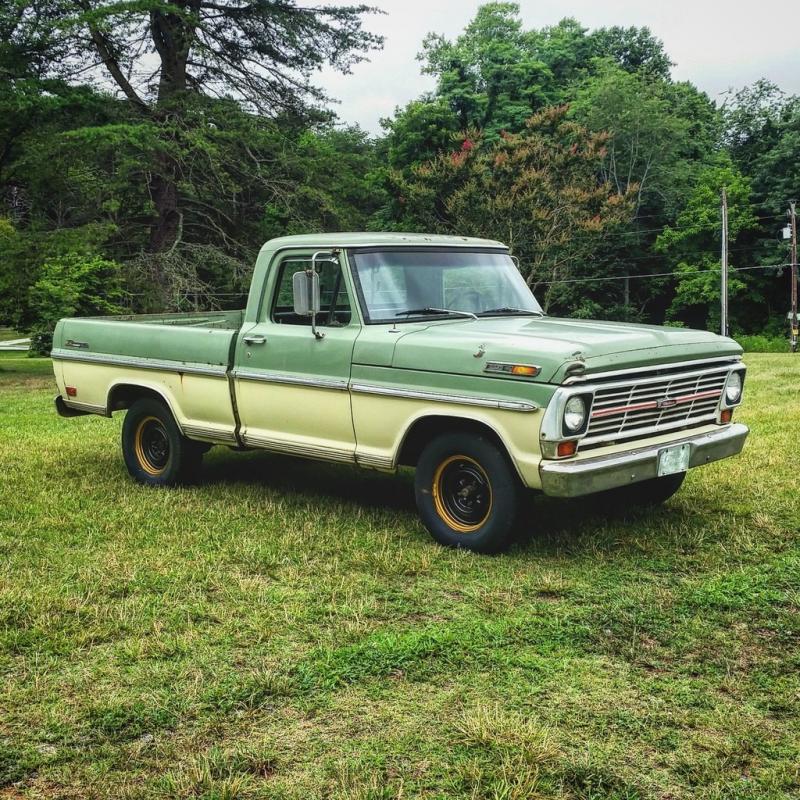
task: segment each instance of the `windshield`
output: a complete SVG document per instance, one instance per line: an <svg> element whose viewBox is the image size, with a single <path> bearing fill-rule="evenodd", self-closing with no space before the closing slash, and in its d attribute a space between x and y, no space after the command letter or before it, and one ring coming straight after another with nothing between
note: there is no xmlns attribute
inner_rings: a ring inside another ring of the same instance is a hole
<svg viewBox="0 0 800 800"><path fill-rule="evenodd" d="M352 254L354 273L367 323L401 322L420 318L522 315L542 316L542 310L509 255L504 252L488 251L433 250L401 250L362 251Z"/></svg>

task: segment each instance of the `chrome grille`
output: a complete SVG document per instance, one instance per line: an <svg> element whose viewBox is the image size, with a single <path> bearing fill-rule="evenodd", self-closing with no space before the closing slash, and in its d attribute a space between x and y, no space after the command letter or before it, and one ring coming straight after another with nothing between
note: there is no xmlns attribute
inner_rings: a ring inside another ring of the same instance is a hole
<svg viewBox="0 0 800 800"><path fill-rule="evenodd" d="M643 376L625 381L601 384L596 390L586 437L582 441L582 446L654 435L672 430L702 425L716 420L717 409L730 367L725 364L708 369L689 368L683 371L672 369L669 374L658 376Z"/></svg>

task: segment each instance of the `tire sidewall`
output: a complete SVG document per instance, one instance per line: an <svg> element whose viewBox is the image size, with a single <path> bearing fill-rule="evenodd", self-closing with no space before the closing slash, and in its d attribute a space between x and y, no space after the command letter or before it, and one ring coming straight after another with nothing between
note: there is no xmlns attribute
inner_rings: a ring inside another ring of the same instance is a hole
<svg viewBox="0 0 800 800"><path fill-rule="evenodd" d="M156 486L164 486L176 484L182 477L186 443L168 407L162 402L148 397L135 401L127 412L123 423L122 434L122 448L125 464L131 476L140 483ZM148 417L155 417L161 424L166 434L169 448L168 460L162 471L157 475L153 475L144 469L136 453L136 441L137 431L141 422Z"/></svg>
<svg viewBox="0 0 800 800"><path fill-rule="evenodd" d="M519 503L520 485L515 471L505 455L490 438L466 432L442 434L430 442L421 455L416 466L415 481L415 498L421 519L433 537L440 543L447 546L467 549L482 553L496 553L506 548L511 540ZM477 463L488 478L492 501L488 516L475 532L463 533L454 530L438 513L433 494L433 484L437 469L447 459L456 455L462 455Z"/></svg>

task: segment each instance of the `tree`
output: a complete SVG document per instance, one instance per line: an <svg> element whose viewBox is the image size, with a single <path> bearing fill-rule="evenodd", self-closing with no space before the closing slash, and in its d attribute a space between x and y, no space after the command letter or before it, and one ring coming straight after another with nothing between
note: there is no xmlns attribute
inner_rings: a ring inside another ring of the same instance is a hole
<svg viewBox="0 0 800 800"><path fill-rule="evenodd" d="M757 264L785 264L789 259L788 243L777 237L777 231L786 224L789 199L797 198L800 185L800 97L787 95L773 84L762 80L740 91L727 101L723 108L725 128L725 142L734 161L751 183L753 191L753 201L759 215L759 232L752 237L752 261ZM778 269L758 272L765 276L759 286L764 302L759 315L753 311L750 329L767 330L776 335L785 335L790 285L789 270Z"/></svg>
<svg viewBox="0 0 800 800"><path fill-rule="evenodd" d="M717 130L714 126L715 114L709 99L692 89L694 104L689 104L686 85L665 83L640 74L627 72L607 61L598 70L597 74L585 80L576 91L571 107L571 115L590 129L608 131L609 137L603 168L604 177L621 192L628 193L632 184L637 184L636 211L647 213L677 207L691 178L691 167L697 157L698 149L705 150L706 155L713 152Z"/></svg>
<svg viewBox="0 0 800 800"><path fill-rule="evenodd" d="M720 196L723 186L727 193L729 238L732 252L736 253L743 236L758 227L751 203L751 189L749 181L735 168L727 156L720 156L717 163L704 169L698 176L694 187L674 226L665 228L656 241L656 248L669 256L677 272L675 295L668 312L668 318L689 323L694 327L720 328L720 257L721 243ZM729 299L738 301L731 304L731 326L741 330L741 321L747 317L742 306L750 303L763 304L764 298L759 286L761 277L731 272L728 285Z"/></svg>
<svg viewBox="0 0 800 800"><path fill-rule="evenodd" d="M387 133L381 147L385 150L388 163L391 167L400 169L432 159L439 153L452 145L454 135L458 132L460 122L457 114L443 99L424 99L408 103L403 109L396 109L394 118L382 120L382 124Z"/></svg>
<svg viewBox="0 0 800 800"><path fill-rule="evenodd" d="M505 241L520 259L523 274L534 289L543 286L552 287L554 281L582 274L580 269L593 244L630 217L630 200L608 183L596 180L606 138L568 120L565 107L547 109L531 117L520 134L503 134L498 141L481 147L477 132L464 139L456 151L440 155L415 169L410 179L395 171L391 195L397 198L397 210L406 228L488 237ZM549 306L552 293L547 287L543 300Z"/></svg>
<svg viewBox="0 0 800 800"><path fill-rule="evenodd" d="M149 166L148 191L153 204L148 250L158 253L170 250L181 235L184 213L181 186L188 165L178 155L189 132L188 122L202 124L203 104L192 99L230 94L238 101L273 116L280 113L303 114L308 104L324 100L323 93L309 82L312 72L327 63L345 72L363 57L364 50L380 45L382 39L361 29L361 17L372 9L366 6L301 6L293 0L145 0L132 4L124 0L51 0L55 6L50 29L59 32L59 43L68 57L85 69L85 54L93 52L97 66L109 77L138 116L160 127L159 145ZM144 70L150 53L156 56L155 70ZM36 7L28 6L23 15L36 15Z"/></svg>
<svg viewBox="0 0 800 800"><path fill-rule="evenodd" d="M592 130L605 130L610 135L600 174L621 192L628 194L634 184L636 188L632 229L603 243L594 253L599 269L604 264L607 274L634 275L634 279L616 280L616 296L605 294L596 298L609 313L625 319L660 318L669 305L669 281L658 278L636 279L670 270L663 253L653 249L659 229L672 223L684 204L699 170L714 158L718 148L720 126L718 113L709 99L689 84L669 82L646 73L629 72L607 61L595 61L595 72L575 87L570 115Z"/></svg>
<svg viewBox="0 0 800 800"><path fill-rule="evenodd" d="M644 75L654 80L668 81L672 64L664 50L663 44L646 28L602 28L590 33L574 18L565 18L555 25L538 30L523 31L519 4L511 2L492 2L481 6L462 34L452 41L432 32L425 38L419 58L423 63L423 71L437 78L435 99L444 101L457 116L459 128L477 127L483 131L488 141L497 137L501 131L520 132L531 113L547 105L562 104L567 98L571 84L595 73L598 64L604 59L624 71Z"/></svg>
<svg viewBox="0 0 800 800"><path fill-rule="evenodd" d="M673 63L665 51L663 42L655 37L647 27L638 28L633 26L629 27L612 26L595 30L588 37L594 57L610 59L621 68L628 72L646 75L650 78L669 82Z"/></svg>
<svg viewBox="0 0 800 800"><path fill-rule="evenodd" d="M439 35L430 34L424 39L422 52L418 57L423 63L423 72L437 77L437 94L457 116L459 128L463 130L472 127L479 127L489 139L494 139L504 130L519 131L531 113L545 103L544 87L550 80L549 70L530 47L519 18L519 7L516 3L494 2L480 6L475 17L454 43Z"/></svg>
<svg viewBox="0 0 800 800"><path fill-rule="evenodd" d="M33 331L31 349L38 354L48 354L51 348L53 331L58 320L64 317L118 314L123 310L119 303L123 296L121 285L121 268L119 264L96 255L71 254L47 261L43 266L39 278L30 290L30 304L36 319L36 324Z"/></svg>
<svg viewBox="0 0 800 800"><path fill-rule="evenodd" d="M796 197L800 181L800 97L786 95L770 82L761 81L737 93L724 108L725 136L733 158L745 173L751 177L757 201L766 213L778 215L784 212L790 199Z"/></svg>

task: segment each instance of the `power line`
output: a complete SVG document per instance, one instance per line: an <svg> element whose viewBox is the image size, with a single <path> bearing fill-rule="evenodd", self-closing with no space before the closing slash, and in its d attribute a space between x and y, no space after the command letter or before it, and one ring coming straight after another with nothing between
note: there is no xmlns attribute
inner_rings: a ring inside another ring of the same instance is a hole
<svg viewBox="0 0 800 800"><path fill-rule="evenodd" d="M636 256L625 256L617 260L626 263L636 261L656 261L666 258L666 254L662 253L649 253L651 254ZM764 240L752 245L746 245L729 248L728 253L748 253L760 250ZM589 259L584 263L603 263L601 262L611 263L613 259L609 258L603 259L596 259Z"/></svg>
<svg viewBox="0 0 800 800"><path fill-rule="evenodd" d="M667 230L677 231L694 229L696 228L698 233L707 232L712 232L712 226L698 226L695 224L680 225L676 224L668 224L658 228L650 228L620 231L608 231L603 237L624 236L636 236L647 233L662 233ZM783 220L786 216L784 213L779 215L754 215L753 219L760 220ZM643 219L648 217L637 217L633 222L639 219ZM654 217L661 215L647 215Z"/></svg>
<svg viewBox="0 0 800 800"><path fill-rule="evenodd" d="M714 269L700 270L687 270L657 273L633 275L625 275L588 278L562 279L550 281L536 281L534 285L550 285L568 283L602 282L615 280L638 279L645 279L696 274L715 274L719 272L719 268ZM790 267L791 263L780 263L782 264L761 265L735 268L729 267L728 272L735 272L762 269L776 269Z"/></svg>

